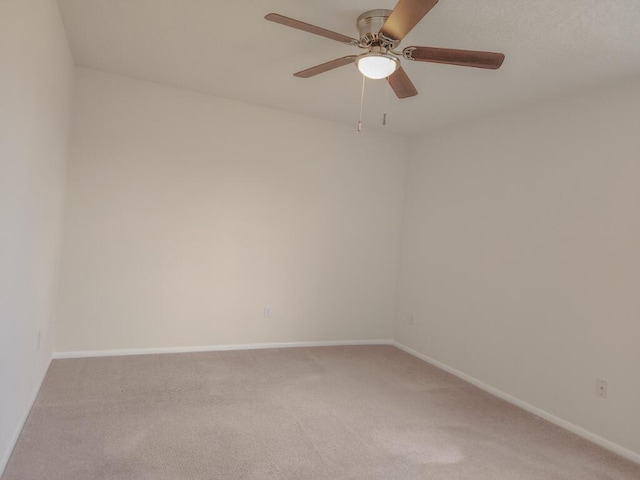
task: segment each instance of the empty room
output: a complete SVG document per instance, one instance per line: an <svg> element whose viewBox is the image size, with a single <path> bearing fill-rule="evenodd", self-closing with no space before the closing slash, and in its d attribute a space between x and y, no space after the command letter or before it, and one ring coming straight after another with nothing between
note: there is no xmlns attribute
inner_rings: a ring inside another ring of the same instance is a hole
<svg viewBox="0 0 640 480"><path fill-rule="evenodd" d="M210 479L411 480L640 480L640 4L637 0L354 0L245 0L0 0L0 476L2 480Z"/></svg>

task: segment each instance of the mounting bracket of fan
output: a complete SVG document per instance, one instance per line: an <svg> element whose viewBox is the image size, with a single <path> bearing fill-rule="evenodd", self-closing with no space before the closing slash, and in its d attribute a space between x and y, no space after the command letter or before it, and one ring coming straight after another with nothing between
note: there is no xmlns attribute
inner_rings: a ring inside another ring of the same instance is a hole
<svg viewBox="0 0 640 480"><path fill-rule="evenodd" d="M413 56L413 52L418 48L416 47L410 46L412 47L406 47L401 53L402 56L408 60L415 60Z"/></svg>

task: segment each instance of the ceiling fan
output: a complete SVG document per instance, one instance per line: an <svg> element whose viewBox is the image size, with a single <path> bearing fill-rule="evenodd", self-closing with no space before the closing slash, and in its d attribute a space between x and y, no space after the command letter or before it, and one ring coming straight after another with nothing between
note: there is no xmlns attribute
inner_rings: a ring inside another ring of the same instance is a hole
<svg viewBox="0 0 640 480"><path fill-rule="evenodd" d="M399 0L394 10L378 9L365 12L359 16L356 23L359 33L359 39L354 38L271 12L265 16L267 20L311 33L367 50L365 54L345 56L298 72L293 75L302 78L308 78L354 62L362 74L369 78L376 79L386 78L398 98L405 98L417 95L417 90L400 64L400 57L413 61L439 63L490 69L496 69L501 66L505 58L504 54L488 52L416 46L405 47L402 51L395 51L402 40L429 11L437 4L438 0Z"/></svg>

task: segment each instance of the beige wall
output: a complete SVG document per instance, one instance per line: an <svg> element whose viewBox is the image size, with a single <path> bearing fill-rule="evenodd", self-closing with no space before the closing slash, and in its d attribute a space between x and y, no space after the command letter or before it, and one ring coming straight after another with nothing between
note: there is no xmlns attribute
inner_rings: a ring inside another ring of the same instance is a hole
<svg viewBox="0 0 640 480"><path fill-rule="evenodd" d="M55 348L58 352L302 341L384 339L391 338L399 258L401 211L408 149L399 137L370 132L356 133L353 125L337 124L78 68L69 177L59 316ZM264 304L272 304L272 318L263 318Z"/></svg>
<svg viewBox="0 0 640 480"><path fill-rule="evenodd" d="M51 0L3 0L0 4L0 476L50 360L52 349L52 325L62 221L62 210L73 72L73 67L56 2Z"/></svg>
<svg viewBox="0 0 640 480"><path fill-rule="evenodd" d="M410 162L396 338L416 350L470 376L633 451L640 454L640 83L579 98L556 102L486 120L476 124L439 132L415 141ZM605 400L595 396L596 377L608 380L609 397Z"/></svg>

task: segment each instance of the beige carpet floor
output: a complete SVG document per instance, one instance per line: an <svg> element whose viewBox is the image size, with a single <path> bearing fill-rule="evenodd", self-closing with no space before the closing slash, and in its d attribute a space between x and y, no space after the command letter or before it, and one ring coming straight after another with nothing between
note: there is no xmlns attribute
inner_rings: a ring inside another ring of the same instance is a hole
<svg viewBox="0 0 640 480"><path fill-rule="evenodd" d="M640 465L629 462L390 346L306 348L80 359L54 361L8 465L2 480L148 479L153 480L246 479L320 479L415 480L419 479L528 480L639 480Z"/></svg>

